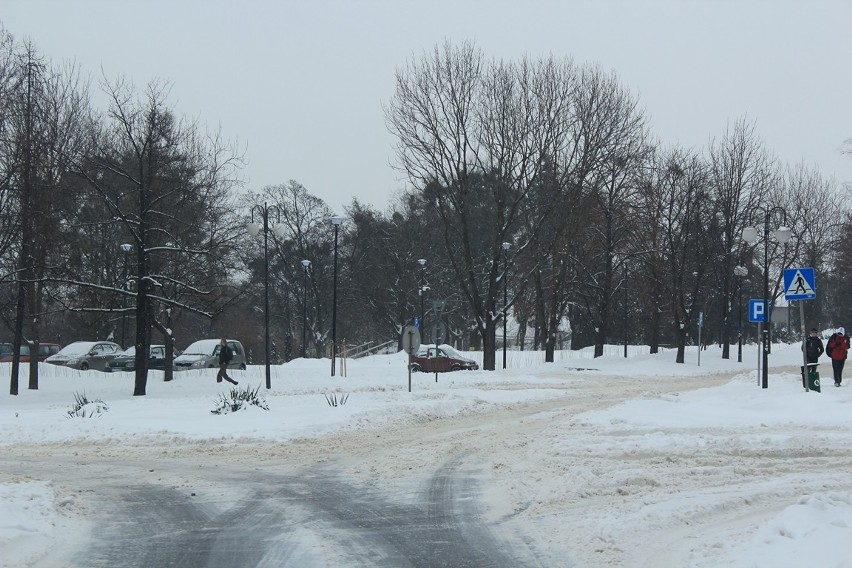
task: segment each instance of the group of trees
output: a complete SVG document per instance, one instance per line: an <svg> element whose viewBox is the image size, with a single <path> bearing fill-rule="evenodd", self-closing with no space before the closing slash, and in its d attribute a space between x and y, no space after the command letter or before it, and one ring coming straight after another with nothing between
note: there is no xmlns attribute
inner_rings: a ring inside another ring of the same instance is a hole
<svg viewBox="0 0 852 568"><path fill-rule="evenodd" d="M738 330L734 314L742 295L760 297L766 257L774 298L780 297L779 274L784 266L814 266L819 276L819 298L807 304L807 325L827 324L852 315L842 284L852 271L852 250L843 235L850 223L842 189L812 168L779 164L761 142L752 123L739 119L703 150L667 146L655 140L637 100L613 73L557 57L492 62L471 44L439 46L397 71L395 92L385 107L387 125L396 142L397 165L411 183L383 212L354 200L346 209L336 252L329 207L294 180L247 193L238 178L243 156L234 145L179 116L168 105L168 86L156 81L140 91L122 79L103 79L99 87L110 103L101 112L93 108L88 88L75 67L56 69L34 50L3 31L0 35L0 316L13 343L104 339L109 336L144 353L152 342L182 347L198 338L225 335L241 339L258 363L264 355L264 295L267 276L273 359L328 356L333 312L339 341L351 345L400 340L400 330L424 309L427 332L437 319L431 300L441 300L447 341L484 349L484 369L495 369L498 330L508 312L517 345L529 343L551 361L565 333L574 348L593 344L599 356L605 344L625 340L652 346L675 345L679 362L702 310L707 324L702 337L721 343L725 358ZM750 246L741 239L743 227L790 226L794 237L784 246L769 238ZM133 393L145 394L147 358L139 357ZM265 214L270 231L251 237L245 226ZM12 366L11 393L17 394L18 364ZM29 388L38 388L37 365L32 366ZM745 279L734 274L737 265L748 269Z"/></svg>
<svg viewBox="0 0 852 568"><path fill-rule="evenodd" d="M132 343L139 353L147 353L153 329L160 333L169 352L174 348L173 318L188 313L211 317L232 300L234 283L227 271L240 265L224 255L209 269L215 250L237 240L233 174L240 161L234 149L190 122L177 118L167 105L167 86L154 82L140 93L124 80L103 80L102 89L110 104L102 114L91 107L88 89L75 67L56 69L44 60L30 44L19 44L5 32L0 38L0 164L2 279L3 320L12 335L15 353L22 341L104 339L107 327L114 336L118 322L131 318L135 332ZM139 357L134 392L144 395L147 376L147 357ZM18 361L13 362L11 392L17 393ZM29 388L38 387L37 366L32 365Z"/></svg>
<svg viewBox="0 0 852 568"><path fill-rule="evenodd" d="M548 361L552 361L556 332L570 329L573 347L592 345L600 356L605 343L624 338L650 345L654 353L662 343L677 346L677 360L682 362L689 332L694 331L700 310L706 315L706 339L721 343L726 358L737 328L731 315L743 285L752 297L762 297L763 270L768 270L773 300L780 296L780 273L784 267L813 266L821 276L819 300L808 303L806 320L827 324L846 301L839 287L841 236L849 222L844 204L845 191L806 166L789 167L775 161L747 120L738 120L703 150L667 146L655 140L637 100L611 72L553 57L515 62L488 61L474 45L446 45L422 56L397 73L396 94L387 107L387 121L397 141L398 161L414 188L412 200L440 233L440 245L447 253L451 283L460 293L485 350L485 368L494 368L494 331L502 318L500 290L504 277L511 283L511 312L521 329L531 328ZM745 226L791 227L793 239L783 247L769 236L750 246L740 237ZM507 275L500 263L502 242L511 242ZM748 281L738 281L733 268L742 265L748 270Z"/></svg>

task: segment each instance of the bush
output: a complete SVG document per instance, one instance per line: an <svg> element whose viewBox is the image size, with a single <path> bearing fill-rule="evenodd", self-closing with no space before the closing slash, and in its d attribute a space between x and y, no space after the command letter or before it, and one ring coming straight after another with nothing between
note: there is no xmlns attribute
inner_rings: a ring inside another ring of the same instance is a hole
<svg viewBox="0 0 852 568"><path fill-rule="evenodd" d="M68 418L75 417L99 417L109 409L104 401L97 399L91 401L86 397L85 393L75 393L75 403L71 410L66 413Z"/></svg>
<svg viewBox="0 0 852 568"><path fill-rule="evenodd" d="M246 387L241 390L234 388L230 389L229 395L221 394L216 402L217 406L210 412L219 415L226 414L246 408L248 406L256 406L264 410L270 410L265 400L257 394L260 388L259 384L256 388Z"/></svg>

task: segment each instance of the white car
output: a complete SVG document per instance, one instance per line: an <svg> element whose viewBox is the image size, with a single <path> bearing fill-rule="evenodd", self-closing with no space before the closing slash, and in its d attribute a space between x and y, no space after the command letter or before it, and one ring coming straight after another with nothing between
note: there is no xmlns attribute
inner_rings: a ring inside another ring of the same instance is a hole
<svg viewBox="0 0 852 568"><path fill-rule="evenodd" d="M205 368L218 368L219 364L220 339L205 339L194 342L183 351L181 355L175 358L174 365L176 370L198 369ZM233 357L227 368L245 370L246 366L245 352L242 345L239 341L228 339L227 342L233 353Z"/></svg>

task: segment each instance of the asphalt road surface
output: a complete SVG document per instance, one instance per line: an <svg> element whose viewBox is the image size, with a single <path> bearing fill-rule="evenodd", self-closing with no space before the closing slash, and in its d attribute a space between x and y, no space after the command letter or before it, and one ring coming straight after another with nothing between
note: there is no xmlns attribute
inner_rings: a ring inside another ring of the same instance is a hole
<svg viewBox="0 0 852 568"><path fill-rule="evenodd" d="M276 459L253 462L242 447L233 447L217 456L184 448L188 457L156 455L163 449L136 448L129 459L116 449L108 453L74 446L53 448L49 455L33 455L21 448L17 458L3 460L4 471L12 475L53 479L67 491L77 493L93 529L86 542L69 543L42 561L39 566L98 567L180 567L185 568L244 567L511 567L540 565L523 545L505 540L484 518L480 511L478 484L457 459L424 472L419 482L400 486L368 483L342 475L336 460L300 468Z"/></svg>

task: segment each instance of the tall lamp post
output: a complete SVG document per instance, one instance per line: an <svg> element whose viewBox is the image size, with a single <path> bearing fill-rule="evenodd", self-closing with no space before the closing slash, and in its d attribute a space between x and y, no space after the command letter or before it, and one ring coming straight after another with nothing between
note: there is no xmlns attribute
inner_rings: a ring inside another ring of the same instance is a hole
<svg viewBox="0 0 852 568"><path fill-rule="evenodd" d="M334 229L334 253L333 276L333 296L332 319L332 349L331 372L331 376L335 376L335 364L337 351L336 338L336 323L337 301L337 278L338 256L338 233L340 225L342 224L343 218L337 215L333 215L330 220Z"/></svg>
<svg viewBox="0 0 852 568"><path fill-rule="evenodd" d="M128 243L124 243L120 245L120 249L123 253L124 259L122 281L122 290L127 291L128 262L127 258L132 249L132 245ZM121 340L122 348L127 348L125 332L126 332L126 296L122 294L122 331Z"/></svg>
<svg viewBox="0 0 852 568"><path fill-rule="evenodd" d="M758 210L764 213L763 241L764 245L764 262L763 266L764 276L764 288L763 292L765 315L765 323L762 333L763 348L762 353L762 361L763 365L761 383L762 388L768 388L768 357L770 350L770 330L772 314L772 302L769 291L769 254L770 220L773 214L780 213L782 219L786 222L786 214L784 209L780 207L774 207L768 210L759 207ZM750 244L755 244L759 239L758 229L754 227L745 227L742 232L742 239ZM790 229L780 225L773 233L777 241L782 244L786 244L789 240L792 233Z"/></svg>
<svg viewBox="0 0 852 568"><path fill-rule="evenodd" d="M623 261L623 276L624 282L623 295L623 311L624 349L624 358L628 358L628 302L627 279L627 263Z"/></svg>
<svg viewBox="0 0 852 568"><path fill-rule="evenodd" d="M417 261L420 266L420 284L419 288L420 306L420 325L421 337L425 338L424 302L425 288L425 269L426 259L420 257Z"/></svg>
<svg viewBox="0 0 852 568"><path fill-rule="evenodd" d="M512 244L507 241L502 243L503 254L504 258L504 272L503 279L504 283L503 312L503 369L507 369L507 291L508 269L508 251Z"/></svg>
<svg viewBox="0 0 852 568"><path fill-rule="evenodd" d="M737 361L742 363L742 280L748 273L746 266L739 265L734 268L734 273L738 278L738 357Z"/></svg>
<svg viewBox="0 0 852 568"><path fill-rule="evenodd" d="M247 226L248 233L252 236L256 236L261 230L264 235L264 318L265 368L266 388L271 389L270 349L269 306L269 282L268 235L270 230L269 217L270 213L274 213L279 223L279 224L272 229L281 237L284 229L280 224L280 209L274 205L271 206L264 203L263 206L257 205L251 209L251 221ZM254 216L256 212L262 219L262 225L254 222Z"/></svg>
<svg viewBox="0 0 852 568"><path fill-rule="evenodd" d="M307 326L307 299L308 277L308 271L311 264L310 260L305 259L301 261L304 271L303 300L303 331L301 355L303 359L306 358Z"/></svg>

